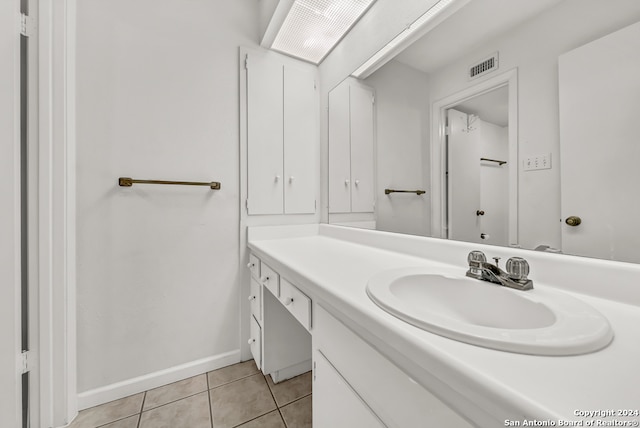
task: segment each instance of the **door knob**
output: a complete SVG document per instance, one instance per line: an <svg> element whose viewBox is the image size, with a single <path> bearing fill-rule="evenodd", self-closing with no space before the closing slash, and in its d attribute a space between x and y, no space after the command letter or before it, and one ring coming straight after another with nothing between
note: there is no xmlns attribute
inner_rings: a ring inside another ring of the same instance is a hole
<svg viewBox="0 0 640 428"><path fill-rule="evenodd" d="M566 218L565 223L570 226L577 226L581 224L581 218L577 216L568 216L570 217Z"/></svg>

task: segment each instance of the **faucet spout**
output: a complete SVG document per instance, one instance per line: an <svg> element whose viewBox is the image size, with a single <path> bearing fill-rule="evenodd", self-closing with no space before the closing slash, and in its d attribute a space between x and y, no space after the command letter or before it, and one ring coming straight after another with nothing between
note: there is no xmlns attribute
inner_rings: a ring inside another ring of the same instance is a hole
<svg viewBox="0 0 640 428"><path fill-rule="evenodd" d="M526 278L526 274L523 278L522 273L508 273L504 271L498 266L482 260L471 259L468 261L469 265L469 269L466 274L466 276L481 280L498 284L507 287L523 291L533 289L533 284L531 280ZM527 263L522 259L518 259L518 262L523 263L521 262ZM528 271L528 263L527 266L527 273ZM509 265L514 263L508 263Z"/></svg>

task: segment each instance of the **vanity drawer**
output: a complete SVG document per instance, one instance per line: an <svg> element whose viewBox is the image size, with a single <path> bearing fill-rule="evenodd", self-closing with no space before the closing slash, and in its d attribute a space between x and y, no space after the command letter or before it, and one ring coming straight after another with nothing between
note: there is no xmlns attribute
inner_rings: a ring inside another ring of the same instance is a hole
<svg viewBox="0 0 640 428"><path fill-rule="evenodd" d="M262 305L262 286L257 280L252 277L250 281L251 282L249 300L250 302L251 314L260 322L262 319L261 309Z"/></svg>
<svg viewBox="0 0 640 428"><path fill-rule="evenodd" d="M262 261L260 269L261 276L260 277L260 282L268 289L277 297L279 297L279 274L273 270Z"/></svg>
<svg viewBox="0 0 640 428"><path fill-rule="evenodd" d="M252 278L253 278L257 281L259 280L260 276L260 263L261 263L259 258L252 254L250 254L249 257L249 262L247 266L249 269L251 273Z"/></svg>
<svg viewBox="0 0 640 428"><path fill-rule="evenodd" d="M280 286L280 300L282 303L295 318L309 331L311 327L311 299L308 297L286 279L282 278Z"/></svg>
<svg viewBox="0 0 640 428"><path fill-rule="evenodd" d="M262 368L262 335L261 328L256 320L252 315L250 325L250 337L248 341L252 355L259 370Z"/></svg>

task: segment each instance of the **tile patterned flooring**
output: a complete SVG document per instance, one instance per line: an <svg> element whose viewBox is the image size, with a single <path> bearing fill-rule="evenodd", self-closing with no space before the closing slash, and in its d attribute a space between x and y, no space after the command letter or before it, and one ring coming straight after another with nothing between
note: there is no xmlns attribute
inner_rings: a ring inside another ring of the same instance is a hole
<svg viewBox="0 0 640 428"><path fill-rule="evenodd" d="M253 361L247 361L197 376L81 411L78 416L68 428L270 428L311 428L311 371L278 384L273 383L270 376L263 376Z"/></svg>

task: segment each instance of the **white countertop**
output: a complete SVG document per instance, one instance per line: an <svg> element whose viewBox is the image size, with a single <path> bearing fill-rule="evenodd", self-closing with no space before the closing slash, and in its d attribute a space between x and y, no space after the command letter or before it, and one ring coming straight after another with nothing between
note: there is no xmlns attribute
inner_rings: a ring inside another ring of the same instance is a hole
<svg viewBox="0 0 640 428"><path fill-rule="evenodd" d="M422 385L479 426L511 426L508 421L555 421L558 427L558 421L639 421L640 417L580 417L576 412L640 410L640 306L622 303L626 292L627 300L638 302L640 283L623 285L623 292L614 290L615 300L609 300L591 284L584 286L592 295L575 293L576 284L562 290L588 303L607 317L614 331L614 340L607 348L594 353L576 356L535 356L499 351L467 344L436 335L413 326L387 313L370 300L365 291L368 278L384 270L402 267L423 266L434 270L458 268L463 275L466 270L466 256L455 263L445 263L442 256L454 247L459 253L482 246L425 238L396 236L374 231L351 231L326 225L249 228L249 246L254 253L337 317ZM509 252L539 260L538 265L560 263L558 269L573 269L586 260L552 255L545 255L491 247L494 252ZM621 264L596 261L598 275L609 279L600 286L607 287L614 281ZM401 245L404 238L408 247L420 245L423 252L434 254L433 259L388 249ZM552 287L537 280L533 264L531 276L536 288ZM624 273L624 281L632 283L636 274L635 267ZM379 241L381 245L362 245L362 240ZM385 239L396 240L393 245L385 243Z"/></svg>

